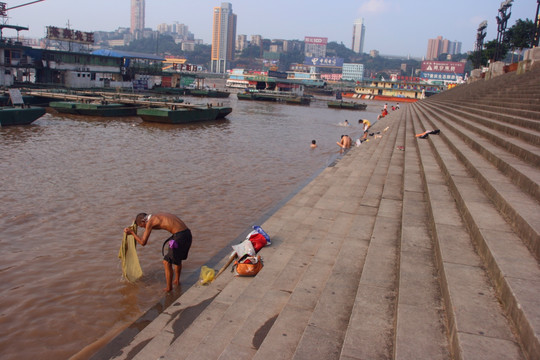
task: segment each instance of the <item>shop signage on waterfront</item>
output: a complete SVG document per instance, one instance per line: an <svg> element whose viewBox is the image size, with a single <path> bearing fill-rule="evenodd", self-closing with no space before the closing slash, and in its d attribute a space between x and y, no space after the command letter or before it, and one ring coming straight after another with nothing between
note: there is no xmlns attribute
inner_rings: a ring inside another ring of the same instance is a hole
<svg viewBox="0 0 540 360"><path fill-rule="evenodd" d="M305 39L305 43L308 44L323 45L327 45L328 39L329 38L323 37L312 37L306 36Z"/></svg>
<svg viewBox="0 0 540 360"><path fill-rule="evenodd" d="M343 62L344 62L343 58L333 57L305 57L304 64L306 65L322 67L343 67Z"/></svg>
<svg viewBox="0 0 540 360"><path fill-rule="evenodd" d="M90 45L90 44L94 44L94 32L84 32L67 28L62 28L51 26L47 26L47 34L46 38L50 40L65 41L73 42Z"/></svg>
<svg viewBox="0 0 540 360"><path fill-rule="evenodd" d="M422 78L430 80L438 80L453 81L457 81L457 74L453 73L442 73L426 72L422 72L421 75Z"/></svg>
<svg viewBox="0 0 540 360"><path fill-rule="evenodd" d="M450 73L463 74L465 71L465 63L461 62L437 61L423 61L421 65L421 72L446 73Z"/></svg>

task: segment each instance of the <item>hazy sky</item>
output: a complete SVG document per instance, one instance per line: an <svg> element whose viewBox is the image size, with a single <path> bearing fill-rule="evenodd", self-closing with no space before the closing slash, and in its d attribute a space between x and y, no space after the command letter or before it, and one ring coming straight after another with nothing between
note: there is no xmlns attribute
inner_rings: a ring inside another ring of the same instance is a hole
<svg viewBox="0 0 540 360"><path fill-rule="evenodd" d="M462 52L473 50L478 26L485 19L488 23L486 41L495 39L497 34L496 18L501 0L333 0L328 1L314 0L231 0L232 8L238 19L237 34L253 35L257 34L270 39L294 39L303 40L305 36L327 37L329 41L341 42L351 49L353 23L356 18L364 18L366 29L364 53L374 49L385 55L408 55L419 57L426 55L428 39L442 36L446 39L462 42ZM28 26L31 30L20 34L29 37L44 37L46 25L65 27L68 21L72 29L84 31L111 31L117 28L130 26L130 0L47 0L8 11L8 23L13 25ZM157 24L178 22L187 25L193 34L207 43L211 42L213 7L221 5L222 1L210 0L146 0L146 27L156 29ZM507 27L512 26L517 19L533 19L536 12L537 0L515 0L512 6L512 14ZM33 0L3 0L10 8ZM14 35L11 30L4 30L5 37Z"/></svg>

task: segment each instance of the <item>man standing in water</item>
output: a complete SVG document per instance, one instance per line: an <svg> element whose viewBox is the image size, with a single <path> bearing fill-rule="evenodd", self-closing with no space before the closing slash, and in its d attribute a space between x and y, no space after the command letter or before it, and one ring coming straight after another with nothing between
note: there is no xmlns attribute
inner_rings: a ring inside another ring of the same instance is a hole
<svg viewBox="0 0 540 360"><path fill-rule="evenodd" d="M337 142L337 145L341 147L341 151L346 150L344 149L349 149L351 145L351 140L349 136L347 135L341 135L341 138L339 142Z"/></svg>
<svg viewBox="0 0 540 360"><path fill-rule="evenodd" d="M168 248L168 252L164 257L163 261L167 286L164 290L169 293L172 289L173 282L172 269L172 265L175 264L175 274L174 285L179 286L180 280L180 275L182 267L182 260L187 259L192 240L192 233L182 220L173 214L165 213L148 214L144 213L139 213L136 217L135 222L138 227L146 228L141 239L130 227L124 229L124 232L129 235L133 235L135 239L140 245L145 246L147 243L152 230L166 230L172 234L163 245L167 244Z"/></svg>

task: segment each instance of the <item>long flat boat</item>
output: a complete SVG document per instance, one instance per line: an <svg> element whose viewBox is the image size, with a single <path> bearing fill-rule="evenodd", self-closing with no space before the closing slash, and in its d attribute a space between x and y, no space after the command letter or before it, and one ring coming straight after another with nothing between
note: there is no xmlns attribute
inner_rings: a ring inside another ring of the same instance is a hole
<svg viewBox="0 0 540 360"><path fill-rule="evenodd" d="M344 101L328 101L327 104L328 107L331 108L347 109L352 110L364 110L367 108L367 104L363 103L352 102Z"/></svg>
<svg viewBox="0 0 540 360"><path fill-rule="evenodd" d="M245 92L241 93L237 93L238 100L252 100L261 101L284 102L288 104L306 105L310 105L311 98L306 96L286 95L277 94L273 93L253 92Z"/></svg>
<svg viewBox="0 0 540 360"><path fill-rule="evenodd" d="M37 107L24 107L9 106L5 107L0 107L0 126L26 125L30 124L45 114L46 111L45 108Z"/></svg>
<svg viewBox="0 0 540 360"><path fill-rule="evenodd" d="M183 88L162 87L155 87L150 91L153 93L157 93L173 95L189 95L189 89Z"/></svg>
<svg viewBox="0 0 540 360"><path fill-rule="evenodd" d="M221 98L225 98L229 97L230 93L227 91L223 91L212 89L189 89L188 92L189 95L199 97L204 97Z"/></svg>
<svg viewBox="0 0 540 360"><path fill-rule="evenodd" d="M226 116L232 112L232 108L230 107L223 106L219 107L214 107L214 108L219 110L217 117L217 119L221 119L226 117Z"/></svg>
<svg viewBox="0 0 540 360"><path fill-rule="evenodd" d="M123 104L103 102L104 103L88 103L64 101L54 101L49 103L50 107L61 113L92 116L109 117L136 116L137 114L137 107Z"/></svg>
<svg viewBox="0 0 540 360"><path fill-rule="evenodd" d="M174 124L181 124L194 122L209 121L217 119L221 111L219 107L179 107L177 108L141 108L137 109L137 115L147 122L152 122Z"/></svg>

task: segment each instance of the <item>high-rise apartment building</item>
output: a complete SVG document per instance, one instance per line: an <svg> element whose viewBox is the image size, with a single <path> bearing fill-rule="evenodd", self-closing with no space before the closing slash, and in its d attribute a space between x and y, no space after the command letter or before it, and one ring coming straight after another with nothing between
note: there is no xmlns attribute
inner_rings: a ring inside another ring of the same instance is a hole
<svg viewBox="0 0 540 360"><path fill-rule="evenodd" d="M236 47L236 51L242 51L247 48L249 44L248 45L247 35L238 35L237 38Z"/></svg>
<svg viewBox="0 0 540 360"><path fill-rule="evenodd" d="M441 36L439 36L435 39L428 39L428 46L426 56L426 60L437 60L441 54L448 54L453 55L461 53L461 47L462 43L455 41L454 42L444 38Z"/></svg>
<svg viewBox="0 0 540 360"><path fill-rule="evenodd" d="M304 40L304 55L308 57L326 57L326 51L328 40L328 38L324 37L316 37L306 36Z"/></svg>
<svg viewBox="0 0 540 360"><path fill-rule="evenodd" d="M361 19L357 19L354 23L353 27L352 48L353 51L360 54L363 53L364 44L365 30L364 20L362 17Z"/></svg>
<svg viewBox="0 0 540 360"><path fill-rule="evenodd" d="M453 46L451 48L451 52L449 52L453 55L455 54L459 54L461 53L461 49L462 43L460 42L455 41L454 43L453 41Z"/></svg>
<svg viewBox="0 0 540 360"><path fill-rule="evenodd" d="M222 3L220 7L214 7L212 40L211 59L211 72L224 73L230 68L230 64L234 57L236 33L236 24L237 20L236 15L232 11L232 3Z"/></svg>
<svg viewBox="0 0 540 360"><path fill-rule="evenodd" d="M131 0L131 33L134 34L137 32L143 32L145 25L145 0Z"/></svg>
<svg viewBox="0 0 540 360"><path fill-rule="evenodd" d="M283 43L283 51L287 53L288 52L301 51L303 47L304 43L298 40L284 40Z"/></svg>
<svg viewBox="0 0 540 360"><path fill-rule="evenodd" d="M432 60L437 59L440 54L440 49L442 46L441 44L443 39L442 36L439 36L435 39L428 39L428 44L426 56L426 60Z"/></svg>
<svg viewBox="0 0 540 360"><path fill-rule="evenodd" d="M258 46L262 46L262 36L260 35L252 35L251 38L251 45Z"/></svg>
<svg viewBox="0 0 540 360"><path fill-rule="evenodd" d="M363 64L351 63L343 63L342 72L342 79L345 80L359 81L363 81L364 73L364 66Z"/></svg>
<svg viewBox="0 0 540 360"><path fill-rule="evenodd" d="M157 32L164 34L170 34L177 38L181 38L187 40L193 37L193 34L189 32L189 29L187 25L178 23L179 22L175 22L171 24L162 23L157 26Z"/></svg>

